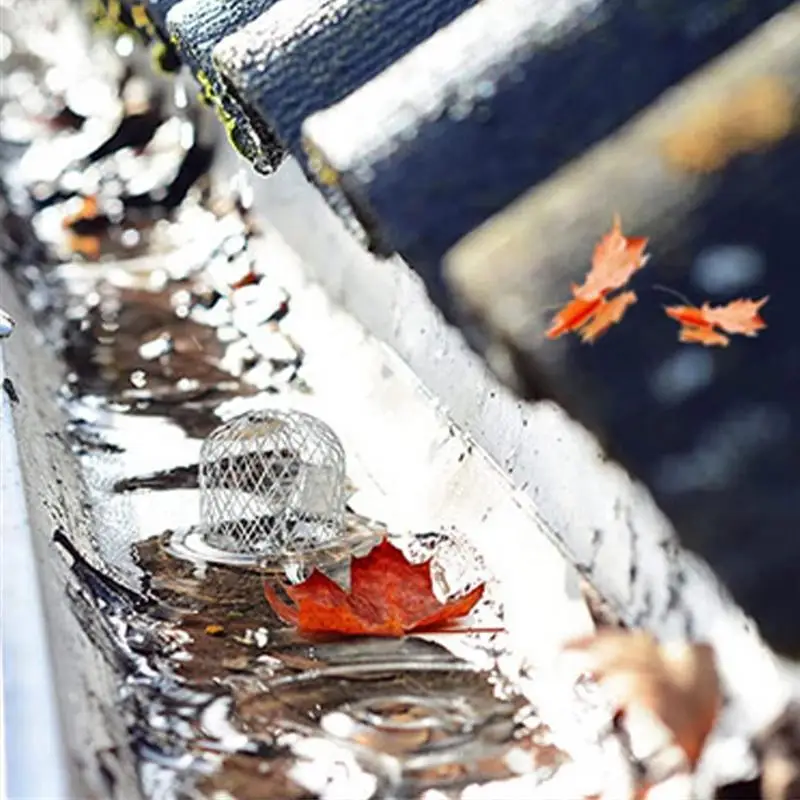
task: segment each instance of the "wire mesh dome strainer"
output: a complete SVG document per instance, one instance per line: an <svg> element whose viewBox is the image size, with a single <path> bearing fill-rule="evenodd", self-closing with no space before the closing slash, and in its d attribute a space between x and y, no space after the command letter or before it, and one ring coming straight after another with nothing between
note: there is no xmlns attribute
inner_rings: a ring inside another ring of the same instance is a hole
<svg viewBox="0 0 800 800"><path fill-rule="evenodd" d="M200 456L200 514L205 544L237 561L256 561L261 558L305 551L331 542L343 530L345 509L345 452L337 436L324 422L306 413L269 410L248 413L233 419L214 430L203 443Z"/></svg>

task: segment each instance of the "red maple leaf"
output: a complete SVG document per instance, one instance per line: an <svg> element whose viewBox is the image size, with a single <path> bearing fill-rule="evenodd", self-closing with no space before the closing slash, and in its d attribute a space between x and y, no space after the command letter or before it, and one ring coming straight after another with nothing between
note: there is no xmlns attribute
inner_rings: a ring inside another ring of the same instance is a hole
<svg viewBox="0 0 800 800"><path fill-rule="evenodd" d="M590 319L577 331L583 343L592 343L613 325L618 323L624 315L628 307L637 301L637 295L632 291L620 293L608 300L602 298L600 305Z"/></svg>
<svg viewBox="0 0 800 800"><path fill-rule="evenodd" d="M757 332L765 328L766 324L760 314L760 310L770 298L766 296L758 300L754 300L742 298L730 302L723 306L712 306L705 302L702 308L703 316L710 324L715 325L731 334L742 334L748 336L755 336Z"/></svg>
<svg viewBox="0 0 800 800"><path fill-rule="evenodd" d="M620 322L628 307L637 300L635 292L625 292L615 296L610 294L626 285L633 275L647 263L649 256L644 252L649 239L642 237L627 237L622 234L620 218L615 214L612 228L595 247L592 258L592 266L583 283L571 287L573 298L556 315L546 335L549 339L555 339L569 332L577 332L584 342L594 342L596 338L606 332L610 326Z"/></svg>
<svg viewBox="0 0 800 800"><path fill-rule="evenodd" d="M591 299L622 287L628 283L632 276L646 264L649 258L645 252L648 241L646 237L627 237L622 234L620 217L615 213L611 231L603 236L593 252L591 269L582 285L575 290L576 296L585 299Z"/></svg>
<svg viewBox="0 0 800 800"><path fill-rule="evenodd" d="M285 621L305 632L400 637L413 631L436 628L470 612L483 595L484 583L478 586L465 595L442 604L434 595L429 561L418 564L409 563L401 551L384 538L369 554L353 559L351 569L351 591L347 592L316 568L307 579L300 584L284 587L294 605L284 602L266 581L264 585L265 596L274 611Z"/></svg>
<svg viewBox="0 0 800 800"><path fill-rule="evenodd" d="M556 315L551 326L546 333L548 338L555 339L570 331L576 331L591 321L600 308L603 302L602 296L587 300L577 296L577 286L573 285L572 290L574 298L563 307Z"/></svg>
<svg viewBox="0 0 800 800"><path fill-rule="evenodd" d="M734 300L723 306L712 306L706 302L699 308L690 305L665 307L665 314L681 324L679 338L681 342L698 343L707 346L717 346L728 347L729 337L721 333L719 329L728 334L739 334L752 337L765 328L766 324L760 314L760 310L770 298L764 297L759 300L743 299Z"/></svg>

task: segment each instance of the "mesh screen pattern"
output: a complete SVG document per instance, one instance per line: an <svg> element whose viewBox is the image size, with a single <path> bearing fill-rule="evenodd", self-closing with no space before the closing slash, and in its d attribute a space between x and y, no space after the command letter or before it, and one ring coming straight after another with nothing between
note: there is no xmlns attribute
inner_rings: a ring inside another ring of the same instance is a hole
<svg viewBox="0 0 800 800"><path fill-rule="evenodd" d="M213 548L240 556L269 557L311 549L329 543L343 531L345 510L345 454L341 442L327 424L306 413L269 410L248 413L228 421L212 432L203 443L200 456L200 510L204 541Z"/></svg>

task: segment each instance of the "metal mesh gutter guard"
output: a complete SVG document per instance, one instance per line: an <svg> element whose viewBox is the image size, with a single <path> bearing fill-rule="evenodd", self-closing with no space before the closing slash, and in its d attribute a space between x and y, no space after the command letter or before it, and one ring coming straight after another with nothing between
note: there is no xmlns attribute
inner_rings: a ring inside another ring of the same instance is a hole
<svg viewBox="0 0 800 800"><path fill-rule="evenodd" d="M204 542L213 558L234 563L257 563L261 559L322 547L330 543L344 531L345 499L345 453L339 438L323 421L304 413L266 410L244 414L221 425L206 438L200 452L199 484L200 494L200 524Z"/></svg>

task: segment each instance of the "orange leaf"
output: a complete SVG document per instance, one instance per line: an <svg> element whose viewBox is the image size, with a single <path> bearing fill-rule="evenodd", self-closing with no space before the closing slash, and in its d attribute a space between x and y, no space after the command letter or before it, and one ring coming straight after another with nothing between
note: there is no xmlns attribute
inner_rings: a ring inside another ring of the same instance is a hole
<svg viewBox="0 0 800 800"><path fill-rule="evenodd" d="M721 692L712 648L705 644L660 645L649 633L610 630L574 642L566 649L582 655L585 669L606 689L619 710L626 712L641 708L650 714L655 724L660 724L685 754L690 766L694 767L699 759L706 740L714 725L721 705Z"/></svg>
<svg viewBox="0 0 800 800"><path fill-rule="evenodd" d="M703 315L708 322L730 333L751 336L755 336L758 331L766 328L766 324L759 313L770 297L764 297L759 300L744 299L744 298L732 301L724 306L713 307L706 303L702 308Z"/></svg>
<svg viewBox="0 0 800 800"><path fill-rule="evenodd" d="M62 221L62 226L65 230L71 227L78 221L92 218L98 215L98 201L96 196L92 195L82 199L81 208L75 213L66 217Z"/></svg>
<svg viewBox="0 0 800 800"><path fill-rule="evenodd" d="M665 313L671 318L677 321L682 325L693 327L711 327L712 325L706 318L702 309L691 306L670 306L665 308Z"/></svg>
<svg viewBox="0 0 800 800"><path fill-rule="evenodd" d="M572 286L573 299L555 316L546 336L551 339L555 339L568 332L578 332L583 342L593 342L612 325L619 322L627 309L637 298L632 291L609 299L609 293L621 288L627 283L635 272L643 267L648 259L645 250L648 240L642 237L626 237L622 234L620 218L615 214L611 231L605 235L595 247L592 259L592 266L583 284Z"/></svg>
<svg viewBox="0 0 800 800"><path fill-rule="evenodd" d="M101 253L101 241L99 237L87 236L70 235L69 240L69 246L73 253L80 254L91 260L99 260Z"/></svg>
<svg viewBox="0 0 800 800"><path fill-rule="evenodd" d="M701 344L707 346L716 346L727 347L730 340L728 337L709 326L696 326L686 325L681 328L679 334L679 341L686 343L690 343Z"/></svg>
<svg viewBox="0 0 800 800"><path fill-rule="evenodd" d="M589 300L575 297L556 315L550 328L546 333L548 338L555 339L568 332L576 330L590 320L604 301L602 297ZM575 293L576 287L572 287Z"/></svg>
<svg viewBox="0 0 800 800"><path fill-rule="evenodd" d="M608 301L603 300L593 316L579 331L582 342L592 343L601 335L606 332L611 325L618 323L624 315L628 307L637 301L635 292L629 291L620 294Z"/></svg>
<svg viewBox="0 0 800 800"><path fill-rule="evenodd" d="M248 286L258 284L261 278L251 270L241 278L230 284L231 288L235 290Z"/></svg>
<svg viewBox="0 0 800 800"><path fill-rule="evenodd" d="M575 291L575 296L588 300L622 287L627 284L633 274L647 264L648 256L644 253L649 239L642 237L626 237L622 234L620 216L615 214L611 231L604 236L596 246L593 253L591 269L583 285Z"/></svg>
<svg viewBox="0 0 800 800"><path fill-rule="evenodd" d="M728 346L729 338L718 331L717 327L730 334L741 334L752 337L765 328L766 324L758 312L769 299L765 297L759 300L743 299L734 300L723 306L712 306L707 302L700 308L689 306L670 306L665 308L665 313L682 325L679 337L681 342L697 343L709 346Z"/></svg>
<svg viewBox="0 0 800 800"><path fill-rule="evenodd" d="M275 612L285 621L295 625L304 632L400 637L413 631L438 627L470 612L483 595L484 583L463 596L443 604L434 596L429 561L416 565L408 562L401 551L384 538L370 553L363 557L353 559L351 569L351 592L347 592L316 568L304 582L284 589L295 606L282 601L271 586L264 584L265 596Z"/></svg>

